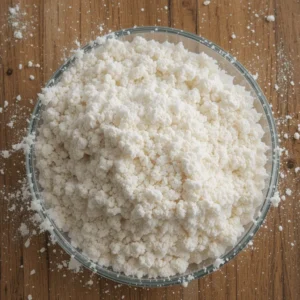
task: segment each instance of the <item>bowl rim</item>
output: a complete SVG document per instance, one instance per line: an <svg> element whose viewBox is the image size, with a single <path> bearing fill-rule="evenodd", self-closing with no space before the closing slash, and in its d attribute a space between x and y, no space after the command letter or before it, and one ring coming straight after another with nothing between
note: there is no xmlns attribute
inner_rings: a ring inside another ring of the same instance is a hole
<svg viewBox="0 0 300 300"><path fill-rule="evenodd" d="M247 244L251 241L265 219L270 206L270 200L273 196L277 188L279 168L278 137L275 123L270 106L262 91L248 70L230 54L219 46L203 37L178 29L156 26L147 26L143 27L137 27L124 29L102 36L107 39L113 37L119 38L129 35L136 35L146 33L164 33L181 36L195 41L209 48L232 64L236 69L245 79L255 93L263 108L270 132L272 145L272 166L270 174L269 186L259 215L254 221L248 231L234 247L234 248L220 257L223 261L222 266L232 259L245 248ZM70 255L87 268L101 276L123 284L144 287L157 287L168 286L182 283L190 280L188 276L192 275L193 279L200 278L216 270L213 264L189 274L175 275L169 278L159 278L155 279L143 278L138 278L118 273L90 261L87 256L72 246L47 213L39 193L37 179L35 175L34 158L34 145L30 145L30 149L26 154L26 172L32 199L37 204L37 210L42 220L48 224L48 230L56 242ZM53 86L57 80L76 58L73 54L64 64L59 67L46 84L45 87ZM37 128L39 112L42 106L39 98L33 110L28 129L28 135L34 134ZM90 43L80 48L86 52L97 45L97 41Z"/></svg>

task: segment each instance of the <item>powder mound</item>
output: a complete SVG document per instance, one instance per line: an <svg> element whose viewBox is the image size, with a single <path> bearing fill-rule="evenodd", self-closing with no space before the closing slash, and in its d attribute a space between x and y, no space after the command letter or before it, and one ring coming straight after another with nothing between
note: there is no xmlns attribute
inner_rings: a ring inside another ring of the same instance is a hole
<svg viewBox="0 0 300 300"><path fill-rule="evenodd" d="M256 209L263 200L264 181L267 176L265 168L267 147L262 141L264 131L259 123L260 115L253 107L253 98L243 87L233 84L233 78L220 69L215 60L203 53L199 54L189 53L182 44L162 43L137 37L131 42L123 42L112 38L87 54L77 50L74 65L66 71L57 85L43 90L39 97L45 106L35 146L40 185L43 189L42 194L50 216L63 231L68 232L74 246L79 248L95 262L128 275L156 277L184 273L190 264L199 263L208 258L216 259L237 242L238 237L244 232L244 225L252 220Z"/></svg>

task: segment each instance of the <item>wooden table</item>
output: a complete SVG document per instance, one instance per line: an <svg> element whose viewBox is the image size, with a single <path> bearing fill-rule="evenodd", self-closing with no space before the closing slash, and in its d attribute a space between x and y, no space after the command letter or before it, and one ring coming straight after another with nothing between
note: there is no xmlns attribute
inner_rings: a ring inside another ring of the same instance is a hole
<svg viewBox="0 0 300 300"><path fill-rule="evenodd" d="M181 286L153 289L131 288L103 279L86 270L78 274L73 273L61 265L63 261L68 261L69 257L56 245L52 245L48 234L32 235L29 248L24 245L28 237L22 237L18 231L21 222L29 224L27 211L21 209L23 203L11 194L19 190L25 172L23 156L16 153L6 159L0 158L0 169L4 169L4 175L0 175L1 192L0 215L1 250L0 255L1 272L0 299L30 299L29 294L34 300L51 299L161 299L183 300L286 299L300 299L300 228L299 175L294 172L294 168L300 165L300 143L291 137L297 129L299 108L300 60L300 2L296 0L212 0L209 5L204 5L202 0L47 0L43 1L33 0L2 0L0 10L0 106L6 100L10 103L0 116L1 124L1 149L11 149L11 145L19 141L27 125L27 120L36 100L36 95L44 84L76 45L75 39L83 45L98 35L124 28L147 25L169 26L186 30L208 38L234 55L254 74L258 74L258 81L268 99L272 103L276 117L280 117L279 133L290 133L289 139L282 139L282 145L288 149L288 155L282 155L282 172L287 176L280 181L280 191L284 193L288 186L293 192L277 209L272 208L263 227L254 239L254 243L218 271L199 280L192 281L186 289ZM19 2L21 11L28 13L21 18L28 24L22 40L14 39L12 27L8 23L8 7L13 6ZM276 22L266 22L265 16L275 14ZM28 60L42 67L26 68ZM7 125L10 121L16 119L12 128ZM16 102L16 95L21 95L22 101ZM288 114L292 116L291 121L284 118ZM23 64L23 70L18 69L18 64ZM29 75L34 75L35 80L29 80ZM90 280L94 281L92 285L86 284ZM280 88L275 90L275 83ZM35 274L29 275L33 269ZM284 230L279 230L280 224Z"/></svg>

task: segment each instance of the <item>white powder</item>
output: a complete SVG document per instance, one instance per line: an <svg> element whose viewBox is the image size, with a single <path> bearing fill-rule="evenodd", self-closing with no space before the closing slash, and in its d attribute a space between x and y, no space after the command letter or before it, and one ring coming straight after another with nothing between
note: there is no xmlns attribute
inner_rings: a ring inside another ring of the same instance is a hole
<svg viewBox="0 0 300 300"><path fill-rule="evenodd" d="M287 188L285 193L287 194L285 195L291 196L292 194L292 193L291 189Z"/></svg>
<svg viewBox="0 0 300 300"><path fill-rule="evenodd" d="M28 238L24 244L25 248L28 248L30 245L30 238Z"/></svg>
<svg viewBox="0 0 300 300"><path fill-rule="evenodd" d="M20 228L19 226L19 230L21 234L23 237L29 234L29 230L26 224L25 223L21 223Z"/></svg>
<svg viewBox="0 0 300 300"><path fill-rule="evenodd" d="M79 248L94 261L128 275L156 277L184 273L190 264L199 263L209 258L217 259L230 247L235 245L246 224L252 221L256 207L262 203L264 182L267 176L265 168L267 147L261 140L265 132L259 124L260 116L253 107L253 98L244 88L233 84L233 79L220 69L214 60L207 55L190 53L180 44L160 43L137 37L130 43L111 39L102 46L86 54L77 50L75 64L63 74L61 81L55 86L43 90L40 99L46 107L36 144L37 165L45 203L49 214L63 231L68 232L74 246ZM72 257L68 268L73 268L76 261Z"/></svg>
<svg viewBox="0 0 300 300"><path fill-rule="evenodd" d="M277 190L274 194L274 195L270 200L271 204L275 207L279 207L278 206L280 202L280 196L278 191Z"/></svg>
<svg viewBox="0 0 300 300"><path fill-rule="evenodd" d="M10 153L8 150L4 150L0 152L2 157L5 158L9 158L11 154Z"/></svg>
<svg viewBox="0 0 300 300"><path fill-rule="evenodd" d="M268 15L267 17L266 15L266 20L269 22L274 22L275 20L275 16L273 15Z"/></svg>
<svg viewBox="0 0 300 300"><path fill-rule="evenodd" d="M206 0L208 1L204 1L203 4L203 5L208 6L210 3L210 1Z"/></svg>
<svg viewBox="0 0 300 300"><path fill-rule="evenodd" d="M279 231L282 231L284 229L282 228L284 227L280 226L278 227Z"/></svg>
<svg viewBox="0 0 300 300"><path fill-rule="evenodd" d="M214 265L213 263L214 267L218 269L219 267L220 269L221 264L224 264L224 260L219 258L217 258L214 263Z"/></svg>
<svg viewBox="0 0 300 300"><path fill-rule="evenodd" d="M231 36L232 39L236 39L236 36L233 32Z"/></svg>
<svg viewBox="0 0 300 300"><path fill-rule="evenodd" d="M27 299L30 300L34 299L33 298L31 294L29 295L28 295Z"/></svg>
<svg viewBox="0 0 300 300"><path fill-rule="evenodd" d="M299 140L300 136L300 134L297 132L295 132L294 135L294 139Z"/></svg>
<svg viewBox="0 0 300 300"><path fill-rule="evenodd" d="M22 64L19 64L19 68L18 66L19 70L22 70L23 66Z"/></svg>
<svg viewBox="0 0 300 300"><path fill-rule="evenodd" d="M31 269L30 275L34 275L36 272L34 268L32 271Z"/></svg>
<svg viewBox="0 0 300 300"><path fill-rule="evenodd" d="M21 101L21 96L19 94L17 97L16 95L16 100L19 101Z"/></svg>
<svg viewBox="0 0 300 300"><path fill-rule="evenodd" d="M23 37L23 35L21 31L20 30L16 30L15 32L14 30L14 37L18 39L22 39Z"/></svg>
<svg viewBox="0 0 300 300"><path fill-rule="evenodd" d="M71 258L68 264L68 269L69 269L73 271L78 272L82 266L79 262L72 257Z"/></svg>
<svg viewBox="0 0 300 300"><path fill-rule="evenodd" d="M86 285L92 286L93 285L93 281L91 280L90 280L86 282Z"/></svg>
<svg viewBox="0 0 300 300"><path fill-rule="evenodd" d="M34 80L35 79L34 75L30 75L29 78L30 80Z"/></svg>
<svg viewBox="0 0 300 300"><path fill-rule="evenodd" d="M8 21L10 25L11 25L13 30L13 34L16 39L23 39L23 33L26 29L27 28L27 24L22 21L23 15L25 15L25 14L21 12L19 5L14 6L16 7L9 7L8 11L9 13Z"/></svg>

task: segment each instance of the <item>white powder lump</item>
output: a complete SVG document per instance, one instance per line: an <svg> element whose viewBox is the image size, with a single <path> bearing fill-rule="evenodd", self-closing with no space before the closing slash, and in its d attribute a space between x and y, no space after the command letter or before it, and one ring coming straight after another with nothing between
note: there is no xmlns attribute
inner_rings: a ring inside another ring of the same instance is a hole
<svg viewBox="0 0 300 300"><path fill-rule="evenodd" d="M253 219L256 207L262 203L264 182L267 176L265 168L267 147L262 141L264 131L259 123L260 115L253 107L253 98L244 88L233 84L233 78L220 69L215 61L204 53L196 54L188 52L182 44L160 43L136 37L131 43L110 39L104 45L85 54L77 50L75 64L64 73L61 80L57 85L43 90L40 99L46 107L36 144L37 165L45 203L49 213L61 230L68 232L74 246L79 248L94 261L104 266L111 266L115 271L139 277L146 275L150 277L167 276L185 272L190 264L199 263L209 258L218 258L230 247L236 244L238 238L244 231L244 226Z"/></svg>
<svg viewBox="0 0 300 300"><path fill-rule="evenodd" d="M26 224L25 223L21 223L20 228L19 226L19 230L21 234L23 237L29 234L29 230Z"/></svg>
<svg viewBox="0 0 300 300"><path fill-rule="evenodd" d="M27 25L23 20L22 21L23 17L26 13L22 13L18 4L17 5L13 7L9 7L8 12L9 13L8 20L9 24L11 25L13 30L13 34L16 39L23 39L23 35L24 31L26 31Z"/></svg>
<svg viewBox="0 0 300 300"><path fill-rule="evenodd" d="M269 22L274 22L275 20L275 16L273 15L268 15L267 17L266 15L266 20Z"/></svg>
<svg viewBox="0 0 300 300"><path fill-rule="evenodd" d="M280 200L281 202L280 196L278 191L276 191L273 196L274 197L271 197L270 201L272 205L272 206L277 207L279 206Z"/></svg>

